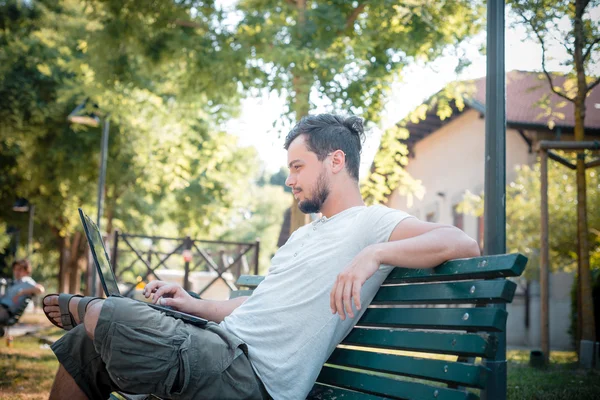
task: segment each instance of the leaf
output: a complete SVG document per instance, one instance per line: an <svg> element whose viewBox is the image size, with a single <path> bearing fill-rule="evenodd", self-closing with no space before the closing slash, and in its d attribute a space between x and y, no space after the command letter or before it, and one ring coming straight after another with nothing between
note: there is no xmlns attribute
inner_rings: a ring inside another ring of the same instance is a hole
<svg viewBox="0 0 600 400"><path fill-rule="evenodd" d="M52 73L49 66L46 64L38 64L36 67L38 71L42 74L46 76L51 76L52 74Z"/></svg>

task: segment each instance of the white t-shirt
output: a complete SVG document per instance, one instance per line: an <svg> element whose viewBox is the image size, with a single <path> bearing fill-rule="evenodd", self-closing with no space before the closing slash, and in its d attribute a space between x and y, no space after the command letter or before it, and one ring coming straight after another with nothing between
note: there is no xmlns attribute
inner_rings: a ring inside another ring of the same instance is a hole
<svg viewBox="0 0 600 400"><path fill-rule="evenodd" d="M249 358L257 374L274 399L305 399L313 385L323 364L341 340L348 334L371 301L392 267L382 266L363 286L361 293L361 312L352 319L341 320L338 314L331 314L330 293L338 274L344 270L355 256L368 245L387 241L398 223L410 215L403 212L382 206L360 206L347 209L329 218L322 218L297 230L274 256L268 274L245 303L240 306L219 325L238 337L247 344Z"/></svg>

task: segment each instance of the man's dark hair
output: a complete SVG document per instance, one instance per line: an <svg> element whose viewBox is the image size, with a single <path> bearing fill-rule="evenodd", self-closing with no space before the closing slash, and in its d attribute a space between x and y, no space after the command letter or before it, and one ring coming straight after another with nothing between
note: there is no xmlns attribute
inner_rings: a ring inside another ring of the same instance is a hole
<svg viewBox="0 0 600 400"><path fill-rule="evenodd" d="M355 116L345 117L329 114L316 115L303 117L289 133L286 137L284 147L287 150L292 142L300 135L306 135L306 141L308 149L312 152L316 154L319 161L323 161L329 153L337 150L341 150L345 153L346 165L349 173L354 179L358 181L359 177L360 155L364 138L363 120Z"/></svg>

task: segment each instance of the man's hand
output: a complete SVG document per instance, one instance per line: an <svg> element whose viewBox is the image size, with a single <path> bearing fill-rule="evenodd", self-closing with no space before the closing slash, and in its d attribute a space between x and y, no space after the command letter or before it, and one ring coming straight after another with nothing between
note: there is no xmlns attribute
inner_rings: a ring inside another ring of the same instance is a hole
<svg viewBox="0 0 600 400"><path fill-rule="evenodd" d="M345 320L347 314L350 318L354 317L352 306L352 300L357 310L361 310L360 293L363 284L379 269L380 263L377 258L374 245L365 248L355 257L347 268L341 273L338 276L330 294L330 306L333 314L338 313L341 319Z"/></svg>
<svg viewBox="0 0 600 400"><path fill-rule="evenodd" d="M180 285L162 281L152 281L145 286L143 293L146 298L152 297L152 300L154 304L171 307L176 310L184 312L189 312L190 304L193 299Z"/></svg>

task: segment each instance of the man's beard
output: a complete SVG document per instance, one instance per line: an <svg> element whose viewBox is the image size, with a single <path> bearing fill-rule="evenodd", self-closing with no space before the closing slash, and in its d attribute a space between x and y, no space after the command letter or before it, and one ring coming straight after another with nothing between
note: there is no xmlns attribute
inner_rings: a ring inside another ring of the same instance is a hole
<svg viewBox="0 0 600 400"><path fill-rule="evenodd" d="M299 207L300 211L306 214L313 213L318 213L321 209L329 194L329 189L327 180L324 173L321 173L318 178L314 189L314 193L312 198L307 198L300 202L299 203Z"/></svg>

